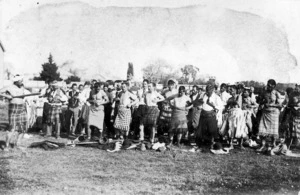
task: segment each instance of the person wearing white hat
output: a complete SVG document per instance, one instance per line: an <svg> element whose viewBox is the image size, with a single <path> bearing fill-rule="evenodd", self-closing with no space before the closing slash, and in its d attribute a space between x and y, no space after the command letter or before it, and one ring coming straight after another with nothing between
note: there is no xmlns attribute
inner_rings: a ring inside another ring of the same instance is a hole
<svg viewBox="0 0 300 195"><path fill-rule="evenodd" d="M16 75L13 79L13 85L0 89L0 93L4 94L10 101L9 104L9 127L6 138L6 150L8 150L9 145L12 141L15 146L18 144L19 140L24 134L26 130L27 116L26 112L26 108L23 95L30 94L30 92L23 87L23 77L19 75ZM18 134L14 140L12 140L16 131Z"/></svg>

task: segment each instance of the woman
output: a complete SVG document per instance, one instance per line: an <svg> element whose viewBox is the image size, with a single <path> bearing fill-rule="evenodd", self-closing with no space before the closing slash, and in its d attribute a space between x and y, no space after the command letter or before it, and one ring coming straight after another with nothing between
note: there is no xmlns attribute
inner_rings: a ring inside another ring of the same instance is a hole
<svg viewBox="0 0 300 195"><path fill-rule="evenodd" d="M106 93L102 90L101 89L101 84L99 83L95 83L94 88L94 89L91 93L90 97L87 101L91 104L90 109L88 123L88 135L87 139L90 140L91 138L91 126L95 127L99 130L100 134L100 138L99 140L100 142L103 138L103 132L104 112L104 105L108 103L109 101Z"/></svg>
<svg viewBox="0 0 300 195"><path fill-rule="evenodd" d="M280 113L281 105L279 101L280 95L275 89L276 85L276 81L272 79L271 79L267 82L267 86L266 89L261 96L260 101L260 109L262 110L262 114L259 125L259 134L262 138L262 146L258 151L260 152L265 150L266 148L266 137L271 137L273 143L273 147L277 146L276 145L276 138L278 137L279 123L279 117Z"/></svg>
<svg viewBox="0 0 300 195"><path fill-rule="evenodd" d="M180 142L183 134L187 133L187 117L188 111L192 106L191 101L189 97L185 95L185 88L184 86L180 86L178 92L178 96L174 98L172 104L171 102L172 114L170 125L169 133L170 145L171 143L172 145L173 141L174 134L177 134L177 145L180 146Z"/></svg>
<svg viewBox="0 0 300 195"><path fill-rule="evenodd" d="M249 133L252 133L253 122L251 121L255 120L256 117L255 110L258 106L258 105L254 99L250 97L250 88L245 88L243 95L242 104L242 109L244 112L246 119L246 123L248 130Z"/></svg>
<svg viewBox="0 0 300 195"><path fill-rule="evenodd" d="M239 139L239 141L241 149L243 149L243 139L247 137L248 133L246 125L244 113L241 109L238 103L238 99L239 95L237 93L237 89L235 86L231 86L231 92L230 92L232 96L231 99L230 97L226 106L226 112L228 112L227 119L223 125L221 130L221 134L225 134L227 126L228 124L228 135L230 139L230 148L234 150L233 144L233 140L234 138Z"/></svg>

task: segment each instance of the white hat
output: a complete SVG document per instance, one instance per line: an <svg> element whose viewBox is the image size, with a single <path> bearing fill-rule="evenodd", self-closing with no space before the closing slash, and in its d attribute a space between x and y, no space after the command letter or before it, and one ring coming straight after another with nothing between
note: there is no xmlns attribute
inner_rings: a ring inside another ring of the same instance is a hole
<svg viewBox="0 0 300 195"><path fill-rule="evenodd" d="M18 74L14 76L12 80L14 81L12 82L23 81L23 77Z"/></svg>

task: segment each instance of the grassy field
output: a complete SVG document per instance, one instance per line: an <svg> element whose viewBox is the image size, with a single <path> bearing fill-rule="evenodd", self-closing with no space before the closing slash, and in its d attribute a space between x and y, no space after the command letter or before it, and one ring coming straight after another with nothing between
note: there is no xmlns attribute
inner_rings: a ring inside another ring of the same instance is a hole
<svg viewBox="0 0 300 195"><path fill-rule="evenodd" d="M37 148L27 148L10 152L0 152L0 194L139 194L143 195L150 194L297 194L300 189L300 159L281 156L266 156L257 154L249 148L244 151L237 149L226 155L215 155L205 151L201 153L190 153L179 151L167 151L163 152L147 151L123 151L116 153L110 153L93 147L67 147L51 151L47 151ZM26 146L30 143L42 139L38 135L23 141L22 146ZM0 140L3 140L3 133L1 133Z"/></svg>

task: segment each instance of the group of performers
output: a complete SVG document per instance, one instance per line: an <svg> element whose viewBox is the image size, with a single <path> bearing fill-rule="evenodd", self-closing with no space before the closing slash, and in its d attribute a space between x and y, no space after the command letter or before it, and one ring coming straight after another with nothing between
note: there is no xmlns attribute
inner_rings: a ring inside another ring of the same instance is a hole
<svg viewBox="0 0 300 195"><path fill-rule="evenodd" d="M54 136L58 139L61 135L62 107L65 103L69 106L65 115L69 135L73 136L77 133L86 135L86 140L91 140L95 129L99 134L99 143L103 142L104 137L126 139L131 136L141 142L145 142L145 134L149 134L149 141L152 145L157 141L156 137L167 134L169 139L169 146L176 143L179 147L183 139L190 140L194 137L196 145L192 150L199 151L207 142L212 146L217 142L227 140L232 149L236 140L242 149L246 141L249 145L257 145L256 140L261 139L261 146L257 151L265 151L269 146L276 147L277 137L288 138L290 142L295 141L300 144L300 88L297 84L295 89L289 89L283 94L276 90L276 84L275 80L270 79L260 95L254 95L254 88L241 85L233 85L221 84L220 89L213 83L207 84L205 90L195 85L189 92L184 86L177 87L176 79L169 79L166 87L159 93L156 88L156 84L144 79L141 89L135 91L131 90L130 82L102 83L94 81L81 85L73 84L67 92L61 89L57 81L52 82L39 96L46 99L43 109L43 128L46 136ZM26 116L25 101L30 92L24 88L21 76L15 76L13 85L0 90L1 96L9 99L9 126L6 141L8 147L15 132L19 132L14 144L18 144L18 139L26 130ZM271 137L271 144L267 144L267 139Z"/></svg>

